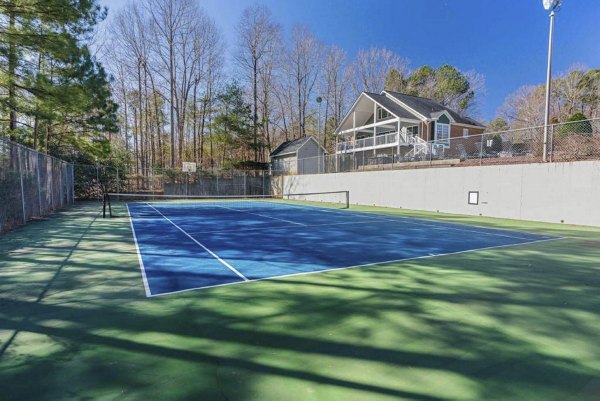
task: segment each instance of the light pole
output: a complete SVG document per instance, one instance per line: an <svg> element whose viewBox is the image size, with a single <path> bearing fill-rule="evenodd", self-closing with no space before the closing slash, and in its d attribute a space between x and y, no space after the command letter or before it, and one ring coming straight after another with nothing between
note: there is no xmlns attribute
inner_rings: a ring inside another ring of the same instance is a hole
<svg viewBox="0 0 600 401"><path fill-rule="evenodd" d="M547 71L546 83L545 104L544 132L543 145L543 162L547 162L548 150L548 130L550 115L550 105L551 81L552 49L553 35L555 11L560 7L561 0L542 0L543 5L546 10L550 10L550 20L549 37L548 48Z"/></svg>
<svg viewBox="0 0 600 401"><path fill-rule="evenodd" d="M318 149L318 172L320 175L321 171L321 163L322 163L320 155L321 146L320 143L320 128L321 108L322 98L323 97L319 96L315 99L318 104L318 118L317 137L318 137L317 141L319 146Z"/></svg>

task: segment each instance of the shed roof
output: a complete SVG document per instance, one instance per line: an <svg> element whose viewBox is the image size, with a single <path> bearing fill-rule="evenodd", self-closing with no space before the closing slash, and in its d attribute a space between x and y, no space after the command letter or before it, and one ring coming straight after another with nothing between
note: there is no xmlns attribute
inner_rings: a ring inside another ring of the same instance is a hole
<svg viewBox="0 0 600 401"><path fill-rule="evenodd" d="M271 152L270 156L273 157L286 155L296 153L306 142L312 138L311 136L304 136L297 139L292 140L284 142L278 146L275 150Z"/></svg>

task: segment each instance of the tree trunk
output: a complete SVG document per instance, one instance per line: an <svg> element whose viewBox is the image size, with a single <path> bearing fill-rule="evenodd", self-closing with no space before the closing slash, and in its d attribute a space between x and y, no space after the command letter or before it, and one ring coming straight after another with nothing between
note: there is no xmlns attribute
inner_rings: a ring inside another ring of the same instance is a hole
<svg viewBox="0 0 600 401"><path fill-rule="evenodd" d="M17 54L16 53L16 46L14 42L14 32L16 21L14 9L14 1L11 1L11 7L9 7L10 12L9 17L9 31L11 35L8 37L9 43L8 66L8 90L9 122L10 139L14 141L16 138L15 131L17 128L16 101L16 90L15 90Z"/></svg>
<svg viewBox="0 0 600 401"><path fill-rule="evenodd" d="M197 140L197 98L196 100L197 92L197 88L198 82L196 81L193 88L193 106L192 113L193 125L192 129L193 141L193 158L195 163L198 163Z"/></svg>
<svg viewBox="0 0 600 401"><path fill-rule="evenodd" d="M139 153L137 156L140 162L140 166L142 170L142 174L146 176L145 165L145 160L144 143L143 124L142 85L141 64L139 61L137 66L138 78L138 103L139 119L138 121L139 127L137 131L138 135L139 145L138 144Z"/></svg>
<svg viewBox="0 0 600 401"><path fill-rule="evenodd" d="M175 168L175 122L174 113L175 109L174 98L174 51L174 44L172 39L169 44L169 60L170 64L169 73L170 95L170 137L171 141L170 158L170 162L171 168Z"/></svg>
<svg viewBox="0 0 600 401"><path fill-rule="evenodd" d="M257 112L258 94L258 74L257 69L258 59L256 58L256 54L253 54L253 131L254 157L254 161L257 162L258 160L258 143L257 139L258 135L258 116Z"/></svg>

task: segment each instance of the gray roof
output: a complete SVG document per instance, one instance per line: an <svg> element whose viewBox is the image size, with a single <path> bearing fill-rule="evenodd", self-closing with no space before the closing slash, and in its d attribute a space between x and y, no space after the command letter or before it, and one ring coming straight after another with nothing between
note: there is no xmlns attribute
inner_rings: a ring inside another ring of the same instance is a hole
<svg viewBox="0 0 600 401"><path fill-rule="evenodd" d="M404 108L383 94L379 94L368 92L364 92L366 95L386 109L397 117L410 119L419 120L420 118Z"/></svg>
<svg viewBox="0 0 600 401"><path fill-rule="evenodd" d="M289 141L284 142L278 146L275 150L271 152L270 156L281 156L289 154L295 153L312 137L308 136L304 136L297 139Z"/></svg>
<svg viewBox="0 0 600 401"><path fill-rule="evenodd" d="M485 126L473 119L463 116L431 99L415 96L389 91L384 92L388 94L424 116L430 118L436 118L440 116L443 111L447 111L457 123L484 127Z"/></svg>

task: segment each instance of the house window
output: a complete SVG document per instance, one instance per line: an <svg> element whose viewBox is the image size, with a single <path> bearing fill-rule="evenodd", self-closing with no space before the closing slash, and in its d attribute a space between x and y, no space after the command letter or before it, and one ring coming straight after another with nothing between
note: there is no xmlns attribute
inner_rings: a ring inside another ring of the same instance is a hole
<svg viewBox="0 0 600 401"><path fill-rule="evenodd" d="M469 129L467 128L463 128L463 137L468 137L469 135Z"/></svg>
<svg viewBox="0 0 600 401"><path fill-rule="evenodd" d="M450 141L450 125L448 124L436 123L435 126L435 141L442 144L449 145Z"/></svg>
<svg viewBox="0 0 600 401"><path fill-rule="evenodd" d="M407 133L409 135L415 137L419 135L419 127L415 125L416 126L412 126L406 127Z"/></svg>
<svg viewBox="0 0 600 401"><path fill-rule="evenodd" d="M378 107L377 112L377 119L380 120L390 117L390 113L389 113L384 109L380 107Z"/></svg>

